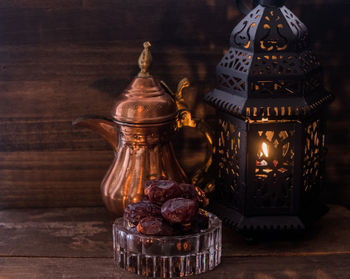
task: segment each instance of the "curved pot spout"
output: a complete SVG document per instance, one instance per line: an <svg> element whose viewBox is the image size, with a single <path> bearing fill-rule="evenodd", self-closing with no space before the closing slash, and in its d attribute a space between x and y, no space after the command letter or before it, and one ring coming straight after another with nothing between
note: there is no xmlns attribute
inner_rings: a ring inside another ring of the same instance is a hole
<svg viewBox="0 0 350 279"><path fill-rule="evenodd" d="M116 153L117 150L118 144L118 134L116 128L116 124L111 120L107 118L99 116L95 116L88 115L77 118L71 123L75 126L83 127L88 128L94 131L110 143Z"/></svg>

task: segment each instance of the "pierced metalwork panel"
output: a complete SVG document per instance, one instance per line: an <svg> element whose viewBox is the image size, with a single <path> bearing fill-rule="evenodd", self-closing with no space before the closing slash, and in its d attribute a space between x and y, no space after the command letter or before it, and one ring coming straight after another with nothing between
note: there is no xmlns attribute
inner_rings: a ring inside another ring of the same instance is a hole
<svg viewBox="0 0 350 279"><path fill-rule="evenodd" d="M254 46L254 38L262 16L264 11L264 7L257 7L248 14L232 31L230 41L230 45L239 48L247 50L253 50Z"/></svg>
<svg viewBox="0 0 350 279"><path fill-rule="evenodd" d="M245 125L244 121L236 119L232 119L233 121L224 117L220 117L218 120L218 124L216 141L214 149L214 164L217 166L216 171L217 187L220 187L221 196L222 200L229 202L229 206L233 208L240 209L242 208L242 186L241 182L244 177L244 165L241 164L242 160L241 153L245 154L245 149L243 153L242 149L246 145L244 144L246 132L240 126Z"/></svg>
<svg viewBox="0 0 350 279"><path fill-rule="evenodd" d="M308 75L308 79L307 77L303 82L303 86L304 94L306 96L308 96L313 93L317 90L322 90L323 86L323 82L322 73L321 71L314 71L313 73Z"/></svg>
<svg viewBox="0 0 350 279"><path fill-rule="evenodd" d="M302 176L304 188L304 192L307 194L313 192L319 192L320 188L321 177L323 176L323 165L322 167L324 149L325 145L325 135L321 123L321 119L316 119L306 125L304 131L305 135L304 150L304 154Z"/></svg>
<svg viewBox="0 0 350 279"><path fill-rule="evenodd" d="M269 80L257 81L251 82L251 91L250 95L256 98L262 98L271 97L282 98L286 97L286 98L302 96L301 83L300 81L289 81L274 79Z"/></svg>
<svg viewBox="0 0 350 279"><path fill-rule="evenodd" d="M281 8L281 11L293 33L301 42L305 42L308 36L308 31L306 26L297 18L293 12L286 7L285 6ZM300 48L306 47L305 45L301 45Z"/></svg>
<svg viewBox="0 0 350 279"><path fill-rule="evenodd" d="M283 110L288 109L288 116L295 118L308 114L316 113L320 109L332 101L332 94L324 94L322 70L319 62L308 46L308 32L304 24L285 6L277 7L259 5L254 9L232 30L230 41L230 47L218 65L216 70L217 80L217 88L208 94L205 98L207 102L220 109L231 114L247 118L251 117L245 113L251 110L263 110L266 115L270 114L269 107L277 109L272 111L270 117L283 119ZM255 105L263 99L264 103Z"/></svg>
<svg viewBox="0 0 350 279"><path fill-rule="evenodd" d="M248 214L260 215L272 213L275 214L288 214L295 208L294 201L294 191L297 183L295 170L297 146L296 144L297 128L295 123L282 123L278 124L254 124L249 132L249 137L248 150L252 150L248 155L248 167L249 171L248 178L249 204L247 210Z"/></svg>
<svg viewBox="0 0 350 279"><path fill-rule="evenodd" d="M270 76L279 77L277 76L282 76L283 80L287 76L293 76L300 74L302 70L299 60L299 58L297 55L285 54L272 55L266 54L256 55L256 59L252 71L252 75L257 76L257 78L261 77Z"/></svg>
<svg viewBox="0 0 350 279"><path fill-rule="evenodd" d="M225 68L229 70L231 70L238 73L248 73L252 59L252 53L231 47L225 54L218 66L219 67Z"/></svg>
<svg viewBox="0 0 350 279"><path fill-rule="evenodd" d="M217 71L218 73L217 77L218 87L224 90L233 94L242 95L248 91L247 84L247 79L249 70L252 60L252 54L249 52L237 49L231 47L226 53L217 67Z"/></svg>
<svg viewBox="0 0 350 279"><path fill-rule="evenodd" d="M267 53L290 52L295 51L295 37L292 33L280 9L269 8L265 8L264 13L261 20L259 24L258 30L254 39L256 53Z"/></svg>
<svg viewBox="0 0 350 279"><path fill-rule="evenodd" d="M242 79L242 78L236 76L223 73L221 73L221 74L217 76L218 82L218 88L226 88L227 91L231 93L243 93L246 91L247 85L246 79Z"/></svg>

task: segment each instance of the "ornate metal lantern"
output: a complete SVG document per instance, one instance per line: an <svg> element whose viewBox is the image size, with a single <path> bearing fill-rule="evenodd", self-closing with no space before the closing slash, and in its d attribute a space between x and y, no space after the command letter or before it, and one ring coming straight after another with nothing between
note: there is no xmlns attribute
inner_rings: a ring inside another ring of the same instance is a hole
<svg viewBox="0 0 350 279"><path fill-rule="evenodd" d="M301 230L309 220L321 214L318 198L324 173L325 135L325 106L332 101L333 96L323 88L321 65L309 48L307 30L305 26L289 9L284 6L285 0L260 0L258 5L234 28L230 38L230 47L217 67L217 87L205 97L206 102L215 107L217 112L216 140L212 167L216 178L216 186L213 201L214 211L227 223L242 231L271 230Z"/></svg>

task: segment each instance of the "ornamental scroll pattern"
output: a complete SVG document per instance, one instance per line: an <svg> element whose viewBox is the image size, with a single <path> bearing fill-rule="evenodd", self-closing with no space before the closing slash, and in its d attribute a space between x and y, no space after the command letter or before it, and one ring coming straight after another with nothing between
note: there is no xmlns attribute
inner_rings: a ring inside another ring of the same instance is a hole
<svg viewBox="0 0 350 279"><path fill-rule="evenodd" d="M258 7L253 10L236 26L232 32L230 42L231 46L240 48L241 49L252 50L253 46L253 42L252 40L254 37L261 18L263 14L264 9L260 7Z"/></svg>
<svg viewBox="0 0 350 279"><path fill-rule="evenodd" d="M305 92L303 81L294 78L302 75L307 74L320 67L320 65L315 56L308 49L300 53L295 53L293 46L297 46L297 49L301 49L301 46L305 47L305 42L307 35L307 28L287 9L270 9L266 8L260 22L261 30L258 37L255 38L256 42L256 54L253 59L251 70L252 81L249 85L249 95L254 98L267 97L282 97L301 96ZM290 31L298 38L289 42L291 36ZM312 87L317 86L316 82L305 85ZM297 45L293 44L295 41Z"/></svg>
<svg viewBox="0 0 350 279"><path fill-rule="evenodd" d="M257 152L255 155L255 165L254 184L253 203L256 208L289 208L291 204L291 194L293 186L294 160L295 155L293 141L294 143L295 129L283 129L265 130L259 129L256 136Z"/></svg>
<svg viewBox="0 0 350 279"><path fill-rule="evenodd" d="M224 188L223 194L226 195L226 198L233 197L229 200L237 204L230 204L235 208L240 206L238 203L240 202L239 193L240 189L239 185L240 175L239 154L241 142L241 133L236 125L229 121L220 118L219 120L218 139L214 148L214 152L218 167L217 171L218 179L224 183L225 190Z"/></svg>
<svg viewBox="0 0 350 279"><path fill-rule="evenodd" d="M263 16L260 22L260 26L262 26L261 33L259 30L259 37L255 38L256 42L255 43L259 51L263 52L276 52L287 51L289 44L288 38L289 30L282 19L283 18L282 14L279 10L275 9L268 9L266 8Z"/></svg>

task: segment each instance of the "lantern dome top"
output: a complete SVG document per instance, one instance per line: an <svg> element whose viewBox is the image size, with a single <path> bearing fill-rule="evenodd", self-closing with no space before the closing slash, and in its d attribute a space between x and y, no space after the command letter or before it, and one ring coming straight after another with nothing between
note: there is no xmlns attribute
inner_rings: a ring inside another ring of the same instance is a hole
<svg viewBox="0 0 350 279"><path fill-rule="evenodd" d="M277 117L292 117L305 115L320 109L324 105L332 100L332 95L324 90L321 67L319 62L309 48L307 27L284 5L285 0L260 0L260 4L254 9L233 29L230 39L230 47L220 62L217 66L217 87L204 98L208 103L226 112L246 118Z"/></svg>

